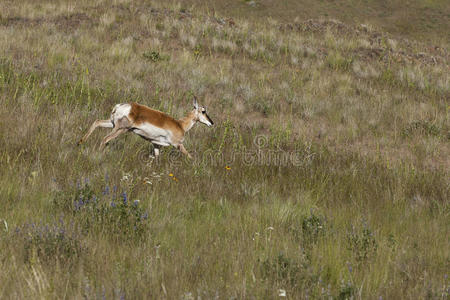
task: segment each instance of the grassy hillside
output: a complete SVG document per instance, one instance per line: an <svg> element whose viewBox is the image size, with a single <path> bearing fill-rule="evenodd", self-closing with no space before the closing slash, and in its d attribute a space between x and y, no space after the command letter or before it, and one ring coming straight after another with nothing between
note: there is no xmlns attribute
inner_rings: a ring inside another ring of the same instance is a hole
<svg viewBox="0 0 450 300"><path fill-rule="evenodd" d="M327 0L275 0L209 1L187 0L183 2L186 7L193 6L202 8L232 17L251 19L272 18L282 22L295 19L302 20L325 18L337 19L348 24L357 25L364 23L373 24L385 31L393 34L398 38L407 38L418 39L431 43L444 43L448 46L450 39L450 3L445 0L393 0L389 1L381 0L343 0L339 1Z"/></svg>
<svg viewBox="0 0 450 300"><path fill-rule="evenodd" d="M448 39L433 38L433 45L423 39L402 38L399 32L387 33L398 26L385 19L383 32L375 23L340 22L332 8L327 19L318 13L335 3L324 1L310 7L312 19L294 18L296 9L307 15L308 8L279 9L279 17L261 18L270 2L257 1L255 11L246 13L249 3L232 3L229 11L220 8L220 2L210 6L144 1L4 1L0 3L0 253L0 298L166 298L170 299L221 298L277 298L285 293L287 298L446 299L449 295L449 205L450 135L449 113L450 85ZM193 94L205 105L216 126L209 128L197 124L187 135L185 145L195 158L189 162L173 149L165 148L158 162L150 157L151 145L128 133L113 141L103 153L96 148L108 129L98 129L82 147L75 144L94 120L108 118L115 104L135 100L180 118L191 109ZM425 4L445 14L447 7L440 1L412 2ZM353 15L365 3L357 0L353 7L341 12ZM447 34L445 17L441 28L434 29L435 37Z"/></svg>

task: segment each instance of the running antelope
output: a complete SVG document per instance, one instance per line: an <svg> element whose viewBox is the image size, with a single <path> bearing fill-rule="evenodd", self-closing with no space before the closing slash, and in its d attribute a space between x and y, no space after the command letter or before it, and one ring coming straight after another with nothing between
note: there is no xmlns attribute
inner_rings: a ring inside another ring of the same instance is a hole
<svg viewBox="0 0 450 300"><path fill-rule="evenodd" d="M111 132L101 141L100 151L112 140L116 138L121 134L128 131L133 132L145 139L151 142L154 146L154 156L158 157L160 147L172 145L190 158L192 157L185 148L183 144L185 133L192 128L195 123L200 122L207 125L209 127L213 125L213 122L207 114L205 107L199 106L194 96L194 109L183 118L177 120L164 113L136 103L117 104L114 108L111 115L110 120L96 120L92 125L87 133L77 144L83 143L92 133L98 127L113 128Z"/></svg>

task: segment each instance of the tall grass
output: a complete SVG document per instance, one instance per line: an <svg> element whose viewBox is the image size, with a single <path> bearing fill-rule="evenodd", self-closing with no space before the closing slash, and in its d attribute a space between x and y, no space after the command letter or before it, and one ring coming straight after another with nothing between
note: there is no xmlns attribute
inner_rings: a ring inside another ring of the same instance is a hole
<svg viewBox="0 0 450 300"><path fill-rule="evenodd" d="M285 295L289 298L448 298L449 232L448 56L430 51L425 44L390 39L390 35L334 22L293 23L291 30L278 24L236 19L232 22L208 11L191 11L173 4L134 2L81 2L72 6L63 1L54 4L24 1L21 9L3 4L0 31L0 129L0 268L0 298L275 298ZM185 145L195 158L188 162L175 149L164 148L158 161L150 157L151 145L130 134L118 138L103 153L96 150L103 132L95 132L85 145L77 147L76 142L94 119L108 117L114 104L129 101L141 102L179 117L190 109L192 93L198 95L200 103L207 105L216 127L208 128L198 125L187 135ZM386 54L373 54L377 42Z"/></svg>

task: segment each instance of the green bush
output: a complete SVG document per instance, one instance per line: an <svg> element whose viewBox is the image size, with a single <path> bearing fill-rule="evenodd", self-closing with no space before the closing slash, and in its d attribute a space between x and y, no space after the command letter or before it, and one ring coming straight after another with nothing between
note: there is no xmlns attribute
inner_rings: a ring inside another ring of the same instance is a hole
<svg viewBox="0 0 450 300"><path fill-rule="evenodd" d="M263 278L266 279L270 278L270 279L278 281L285 281L291 284L295 284L298 280L300 276L300 272L301 270L299 264L290 258L286 256L281 252L276 258L271 259L267 258L262 264L262 270Z"/></svg>
<svg viewBox="0 0 450 300"><path fill-rule="evenodd" d="M311 210L311 214L303 219L302 224L302 230L304 238L309 242L316 242L319 236L323 235L325 233L326 225L326 221L324 217L316 215Z"/></svg>
<svg viewBox="0 0 450 300"><path fill-rule="evenodd" d="M139 200L130 201L126 191L119 192L115 185L111 191L108 185L105 186L101 196L97 196L97 194L88 183L83 186L78 185L75 190L68 194L58 194L54 201L55 205L70 211L79 223L84 233L94 232L107 234L110 238L139 240L144 237L148 224L148 214L139 203Z"/></svg>
<svg viewBox="0 0 450 300"><path fill-rule="evenodd" d="M73 226L69 227L61 220L59 222L52 224L44 224L28 223L17 228L14 237L22 240L24 249L24 262L32 262L38 259L47 263L57 260L65 262L68 262L81 256L85 249L84 249L80 240L80 235L76 233Z"/></svg>
<svg viewBox="0 0 450 300"><path fill-rule="evenodd" d="M169 60L170 57L167 55L163 55L161 54L157 51L148 51L143 53L143 57L146 59L156 63L156 62L165 60Z"/></svg>
<svg viewBox="0 0 450 300"><path fill-rule="evenodd" d="M362 226L356 227L352 225L350 230L347 233L348 249L351 250L357 261L361 262L365 261L375 254L378 247L378 244L372 231L364 221Z"/></svg>

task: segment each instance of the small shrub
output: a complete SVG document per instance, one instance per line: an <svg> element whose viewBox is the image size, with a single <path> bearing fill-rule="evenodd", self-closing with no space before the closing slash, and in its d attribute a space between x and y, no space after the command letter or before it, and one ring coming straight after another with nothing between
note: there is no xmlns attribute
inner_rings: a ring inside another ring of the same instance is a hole
<svg viewBox="0 0 450 300"><path fill-rule="evenodd" d="M278 256L272 258L268 258L261 263L260 267L262 278L271 282L281 285L290 289L291 291L296 290L308 290L309 293L317 293L317 289L323 282L319 273L312 267L310 262L304 254L300 254L298 261L279 252Z"/></svg>
<svg viewBox="0 0 450 300"><path fill-rule="evenodd" d="M77 219L83 232L98 232L96 233L106 232L110 237L122 239L132 239L139 240L143 238L148 224L148 214L140 204L138 200L130 201L126 192L119 192L116 186L111 191L108 185L104 188L101 196L97 196L94 190L88 183L83 186L79 186L69 194L65 193L58 194L54 200L54 204L59 207L63 207L67 211L71 212L73 216Z"/></svg>
<svg viewBox="0 0 450 300"><path fill-rule="evenodd" d="M353 58L347 58L343 57L340 53L336 53L328 56L327 61L329 67L334 70L339 70L346 71L350 70L350 68L353 62Z"/></svg>
<svg viewBox="0 0 450 300"><path fill-rule="evenodd" d="M428 121L424 121L418 120L420 121L414 121L407 126L403 129L402 134L405 137L409 137L415 133L418 133L424 135L433 136L437 136L441 133L439 127L432 123Z"/></svg>
<svg viewBox="0 0 450 300"><path fill-rule="evenodd" d="M300 275L300 268L299 264L283 254L284 253L280 253L276 258L272 259L266 259L262 264L262 274L264 279L271 279L277 281L286 281L292 284L299 280L298 279Z"/></svg>
<svg viewBox="0 0 450 300"><path fill-rule="evenodd" d="M143 57L148 60L154 62L156 62L164 60L169 60L169 56L165 55L161 55L158 51L148 51L143 53Z"/></svg>
<svg viewBox="0 0 450 300"><path fill-rule="evenodd" d="M390 68L386 69L381 73L380 78L381 81L390 85L393 86L396 84L398 80L396 78L394 73Z"/></svg>
<svg viewBox="0 0 450 300"><path fill-rule="evenodd" d="M196 45L193 50L194 57L197 59L202 55L202 46L200 45Z"/></svg>
<svg viewBox="0 0 450 300"><path fill-rule="evenodd" d="M89 231L95 229L101 232L105 231L112 237L120 239L132 239L139 240L144 238L148 223L148 213L138 204L140 203L136 200L132 203L128 202L126 193L123 193L121 201L111 201L108 205L105 201L99 202L90 202L78 210L81 215L82 213L81 219L83 220L82 224L84 230Z"/></svg>
<svg viewBox="0 0 450 300"><path fill-rule="evenodd" d="M80 241L79 236L74 232L73 228L68 228L62 220L57 223L51 224L36 224L34 223L26 224L16 229L16 236L23 241L24 251L24 258L25 262L32 262L37 258L48 263L56 259L67 262L80 256L84 250Z"/></svg>
<svg viewBox="0 0 450 300"><path fill-rule="evenodd" d="M314 212L311 212L311 214L303 219L302 224L302 228L303 236L310 242L316 242L319 236L323 235L325 231L326 227L326 221L324 217L314 214Z"/></svg>
<svg viewBox="0 0 450 300"><path fill-rule="evenodd" d="M253 107L255 110L260 112L266 117L270 115L272 111L272 107L268 102L264 100L259 100L261 101L256 101L253 106Z"/></svg>
<svg viewBox="0 0 450 300"><path fill-rule="evenodd" d="M378 247L377 242L371 229L364 223L360 230L357 229L352 225L350 230L347 233L348 249L352 251L357 261L362 262L366 260L372 256L376 251Z"/></svg>
<svg viewBox="0 0 450 300"><path fill-rule="evenodd" d="M90 185L86 184L82 186L78 182L76 186L68 191L63 191L55 193L52 201L54 207L58 210L63 210L67 212L71 212L78 207L80 207L91 201L96 201L95 191L92 189Z"/></svg>
<svg viewBox="0 0 450 300"><path fill-rule="evenodd" d="M354 286L351 282L347 282L347 283L342 282L341 285L337 299L341 300L352 299L353 299L355 294L356 290Z"/></svg>
<svg viewBox="0 0 450 300"><path fill-rule="evenodd" d="M388 236L387 240L387 244L389 248L393 251L395 251L396 247L397 247L397 243L398 243L394 235L395 234L390 233Z"/></svg>

